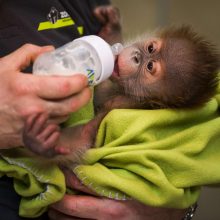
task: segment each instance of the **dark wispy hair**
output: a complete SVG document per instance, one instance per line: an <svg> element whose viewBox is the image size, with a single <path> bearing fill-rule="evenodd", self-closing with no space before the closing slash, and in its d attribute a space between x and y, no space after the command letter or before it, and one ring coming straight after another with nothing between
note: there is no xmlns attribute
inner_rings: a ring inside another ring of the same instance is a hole
<svg viewBox="0 0 220 220"><path fill-rule="evenodd" d="M165 48L164 58L167 64L167 73L163 83L165 83L165 93L163 101L164 101L163 105L170 107L192 107L201 105L207 102L216 92L219 80L218 73L220 66L220 56L215 45L209 42L203 37L199 35L193 30L191 26L185 25L179 27L170 27L163 30L159 33L160 38L164 39L166 43Z"/></svg>

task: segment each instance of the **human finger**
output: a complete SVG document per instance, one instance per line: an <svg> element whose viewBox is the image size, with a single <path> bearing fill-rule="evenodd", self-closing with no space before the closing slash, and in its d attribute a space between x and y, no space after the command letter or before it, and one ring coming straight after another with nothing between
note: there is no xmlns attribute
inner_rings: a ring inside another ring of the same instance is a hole
<svg viewBox="0 0 220 220"><path fill-rule="evenodd" d="M2 58L2 60L6 66L7 65L11 70L21 70L25 68L31 64L36 58L38 56L42 53L50 51L54 49L54 47L52 46L43 46L45 47L38 46L31 44L26 44L21 47L17 49L17 50L6 56Z"/></svg>
<svg viewBox="0 0 220 220"><path fill-rule="evenodd" d="M75 217L73 216L69 216L62 213L54 209L50 208L48 211L48 215L49 219L54 220L82 220L82 218ZM89 220L88 218L87 220Z"/></svg>
<svg viewBox="0 0 220 220"><path fill-rule="evenodd" d="M45 106L51 117L61 116L65 116L80 109L82 107L88 103L91 97L91 91L89 88L85 88L79 93L75 95L69 97L63 100L58 101L60 102L54 101L49 101L47 99L44 103Z"/></svg>
<svg viewBox="0 0 220 220"><path fill-rule="evenodd" d="M58 116L49 118L48 122L51 123L60 124L66 121L67 119L68 121L69 115L64 115L62 116Z"/></svg>
<svg viewBox="0 0 220 220"><path fill-rule="evenodd" d="M19 82L17 82L18 86L18 90L23 90L21 89L25 90L20 92L22 92L31 93L45 99L62 99L80 92L86 87L88 86L88 80L84 75L80 74L75 75L71 76L43 76L39 75L23 74L23 76L18 78Z"/></svg>
<svg viewBox="0 0 220 220"><path fill-rule="evenodd" d="M88 196L68 195L65 195L62 200L52 205L51 207L62 213L66 215L83 218L90 219L94 219L92 218L99 219L101 211L103 207L102 203L104 202L101 200L103 199L94 197Z"/></svg>
<svg viewBox="0 0 220 220"><path fill-rule="evenodd" d="M186 211L186 210L175 209L156 207L151 207L134 200L121 201L111 200L113 199L100 198L89 196L65 195L63 199L59 202L52 205L52 208L67 215L76 217L85 218L94 218L100 220L110 220L114 219L121 220L156 220L161 219L166 220L170 219L175 220L181 219Z"/></svg>
<svg viewBox="0 0 220 220"><path fill-rule="evenodd" d="M88 103L92 95L90 88L86 87L86 88L81 91L81 92L63 99L57 100L40 99L39 97L29 95L25 96L22 106L19 106L20 114L25 118L33 114L45 113L47 114L49 119L47 123L56 123L56 124L64 121L64 119L68 118L69 114L78 110L82 107Z"/></svg>

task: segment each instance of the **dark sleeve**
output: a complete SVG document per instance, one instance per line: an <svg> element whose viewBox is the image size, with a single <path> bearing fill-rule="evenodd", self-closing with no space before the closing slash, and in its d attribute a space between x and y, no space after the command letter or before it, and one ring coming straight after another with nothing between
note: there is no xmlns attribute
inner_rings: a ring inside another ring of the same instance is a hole
<svg viewBox="0 0 220 220"><path fill-rule="evenodd" d="M4 176L0 178L0 219L3 220L27 220L30 218L25 218L21 217L18 215L20 202L21 197L15 192L13 185L13 180L14 179ZM47 213L46 213L41 216L37 218L33 218L36 220L49 220Z"/></svg>
<svg viewBox="0 0 220 220"><path fill-rule="evenodd" d="M91 4L95 4L93 5L96 6L107 5L111 4L111 1L109 0L90 0Z"/></svg>
<svg viewBox="0 0 220 220"><path fill-rule="evenodd" d="M97 34L98 34L101 28L101 24L99 22L95 17L93 13L94 8L101 5L106 5L110 4L110 1L108 0L68 0L70 1L64 0L60 0L65 8L73 19L73 20L77 22L78 26L83 26L84 28L84 35Z"/></svg>

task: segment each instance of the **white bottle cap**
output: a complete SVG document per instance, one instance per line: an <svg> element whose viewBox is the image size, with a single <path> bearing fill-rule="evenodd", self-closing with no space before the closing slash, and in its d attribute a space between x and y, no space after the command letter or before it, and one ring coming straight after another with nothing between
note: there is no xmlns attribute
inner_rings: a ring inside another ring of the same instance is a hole
<svg viewBox="0 0 220 220"><path fill-rule="evenodd" d="M110 45L101 38L97 36L93 35L88 35L90 36L84 36L73 41L76 42L87 42L90 47L94 48L94 51L96 51L98 59L99 59L101 66L101 71L100 75L94 82L95 85L105 80L110 77L113 71L114 67L114 56L111 48Z"/></svg>

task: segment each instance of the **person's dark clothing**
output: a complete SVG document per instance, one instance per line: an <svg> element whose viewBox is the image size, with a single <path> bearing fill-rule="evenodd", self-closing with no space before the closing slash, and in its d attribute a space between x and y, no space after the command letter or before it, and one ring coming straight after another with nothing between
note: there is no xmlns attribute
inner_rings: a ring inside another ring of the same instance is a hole
<svg viewBox="0 0 220 220"><path fill-rule="evenodd" d="M58 47L83 35L98 34L101 27L101 25L93 15L93 9L99 5L109 4L109 0L0 0L0 58L12 52L27 43L30 43L42 46L45 45L51 45ZM15 193L13 186L13 180L5 176L0 179L0 220L22 220L28 218L22 218L18 216L19 203L21 198ZM48 219L46 214L36 219L41 220Z"/></svg>

